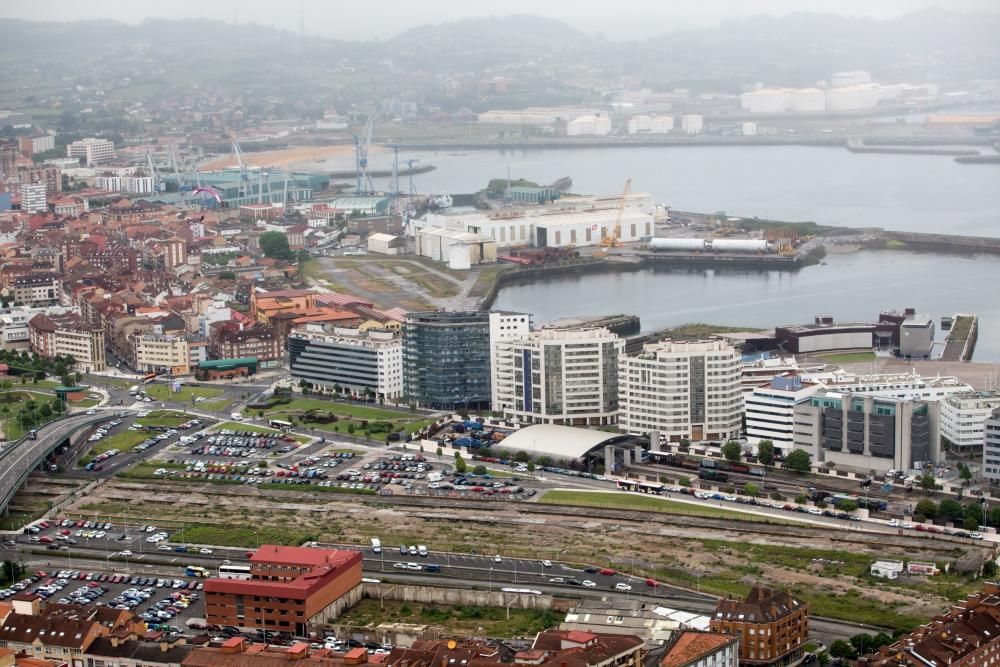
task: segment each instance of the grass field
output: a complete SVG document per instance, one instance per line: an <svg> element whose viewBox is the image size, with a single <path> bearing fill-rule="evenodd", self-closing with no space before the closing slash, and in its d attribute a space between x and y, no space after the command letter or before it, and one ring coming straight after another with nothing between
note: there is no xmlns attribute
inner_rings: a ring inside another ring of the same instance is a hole
<svg viewBox="0 0 1000 667"><path fill-rule="evenodd" d="M814 355L826 362L835 364L872 362L877 359L873 351L863 351L859 352L834 353Z"/></svg>
<svg viewBox="0 0 1000 667"><path fill-rule="evenodd" d="M194 544L255 548L261 544L271 544L291 546L297 546L309 541L316 540L315 536L293 526L274 527L246 524L248 525L228 526L198 525L186 527L171 535L171 542Z"/></svg>
<svg viewBox="0 0 1000 667"><path fill-rule="evenodd" d="M112 449L116 449L122 453L129 451L147 438L148 434L142 432L124 431L124 432L113 435L96 442L90 452L79 460L79 465L85 465L98 455Z"/></svg>
<svg viewBox="0 0 1000 667"><path fill-rule="evenodd" d="M214 399L224 394L222 389L211 387L201 387L182 385L178 392L173 392L168 384L152 383L145 387L146 393L158 401L165 401L191 403L194 398Z"/></svg>
<svg viewBox="0 0 1000 667"><path fill-rule="evenodd" d="M195 404L195 407L199 410L210 412L220 412L226 410L232 402L225 399L217 399L215 400L208 400L201 402Z"/></svg>
<svg viewBox="0 0 1000 667"><path fill-rule="evenodd" d="M329 411L338 416L349 416L357 419L376 420L388 420L411 419L412 415L407 412L327 400L308 398L297 398L286 404L279 405L265 411L265 416L273 416L277 413L302 412L309 410ZM256 411L247 409L246 414L256 416Z"/></svg>
<svg viewBox="0 0 1000 667"><path fill-rule="evenodd" d="M652 511L664 513L711 518L722 518L732 520L780 523L786 523L778 519L773 519L750 513L736 512L695 504L678 502L657 497L615 492L593 492L557 490L551 490L544 493L538 502L550 504L561 504L605 508Z"/></svg>
<svg viewBox="0 0 1000 667"><path fill-rule="evenodd" d="M185 417L177 415L167 414L160 414L152 413L147 417L137 419L135 423L141 426L155 426L171 428L175 428L182 423L189 421Z"/></svg>
<svg viewBox="0 0 1000 667"><path fill-rule="evenodd" d="M556 626L561 618L554 611L539 609L510 609L509 615L503 607L449 606L393 601L385 601L381 606L378 600L364 599L344 613L336 622L350 625L373 626L388 622L397 622L446 626L453 634L502 637L532 636L541 630Z"/></svg>

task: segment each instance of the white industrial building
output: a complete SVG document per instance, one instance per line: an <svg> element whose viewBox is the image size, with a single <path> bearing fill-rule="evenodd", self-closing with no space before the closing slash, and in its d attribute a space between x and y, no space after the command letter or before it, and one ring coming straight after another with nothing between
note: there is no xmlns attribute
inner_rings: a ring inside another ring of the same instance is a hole
<svg viewBox="0 0 1000 667"><path fill-rule="evenodd" d="M668 340L644 345L640 355L623 357L619 379L620 397L619 423L621 430L641 436L655 430L665 435L668 441L691 440L724 440L739 437L744 404L741 388L741 356L735 348L721 340L693 342L674 342Z"/></svg>
<svg viewBox="0 0 1000 667"><path fill-rule="evenodd" d="M744 136L757 136L757 127L756 123L750 122L745 122L741 124L741 134Z"/></svg>
<svg viewBox="0 0 1000 667"><path fill-rule="evenodd" d="M493 410L498 411L496 400L499 384L513 384L513 362L511 358L504 357L504 365L500 366L497 354L498 346L510 340L527 336L531 329L531 315L526 313L520 313L500 311L491 311L489 318L489 336L491 367L491 395L493 403Z"/></svg>
<svg viewBox="0 0 1000 667"><path fill-rule="evenodd" d="M411 220L413 232L418 238L423 231L433 229L444 229L475 234L495 242L497 247L525 246L554 247L598 245L602 238L613 235L622 200L622 195L564 198L550 204L484 212L475 210L430 212L421 220ZM629 194L622 211L620 239L624 242L636 241L653 234L654 204L651 195L640 193Z"/></svg>
<svg viewBox="0 0 1000 667"><path fill-rule="evenodd" d="M403 237L382 233L373 233L368 236L367 241L367 248L369 252L388 255L396 255L401 253L404 248L404 241Z"/></svg>
<svg viewBox="0 0 1000 667"><path fill-rule="evenodd" d="M879 100L878 91L879 87L875 84L862 84L839 87L829 89L826 94L826 110L831 111L854 111L874 108Z"/></svg>
<svg viewBox="0 0 1000 667"><path fill-rule="evenodd" d="M984 448L985 432L985 423L990 417L994 409L1000 408L1000 392L975 392L955 393L940 399L940 430L942 438L953 452L959 454L978 453Z"/></svg>
<svg viewBox="0 0 1000 667"><path fill-rule="evenodd" d="M595 116L600 113L599 109L583 107L530 107L522 110L492 110L477 114L478 122L486 124L531 125L535 126L550 125L560 122L568 122L581 116Z"/></svg>
<svg viewBox="0 0 1000 667"><path fill-rule="evenodd" d="M425 227L416 232L416 254L437 261L446 263L450 269L463 270L475 265L497 262L497 244L493 239L471 232L435 227Z"/></svg>
<svg viewBox="0 0 1000 667"><path fill-rule="evenodd" d="M611 130L611 122L609 117L597 115L584 115L573 119L567 123L567 136L604 136L609 134Z"/></svg>
<svg viewBox="0 0 1000 667"><path fill-rule="evenodd" d="M628 124L628 131L629 135L646 133L651 134L663 134L671 132L674 127L674 120L672 116L666 115L662 116L658 115L636 115L629 119Z"/></svg>
<svg viewBox="0 0 1000 667"><path fill-rule="evenodd" d="M512 369L512 373L497 383L497 390L493 397L494 410L502 412L504 417L526 423L538 423L577 426L598 426L614 424L617 419L619 395L618 369L620 357L624 355L624 340L604 327L584 328L545 328L520 337L497 342L495 352L498 368Z"/></svg>
<svg viewBox="0 0 1000 667"><path fill-rule="evenodd" d="M704 129L704 116L697 114L686 114L681 117L681 127L682 131L690 135L700 134Z"/></svg>
<svg viewBox="0 0 1000 667"><path fill-rule="evenodd" d="M747 441L755 448L763 440L770 440L782 455L787 455L794 447L794 411L796 406L806 402L823 386L812 382L804 382L798 374L788 373L773 377L769 383L756 387L745 399L746 429Z"/></svg>

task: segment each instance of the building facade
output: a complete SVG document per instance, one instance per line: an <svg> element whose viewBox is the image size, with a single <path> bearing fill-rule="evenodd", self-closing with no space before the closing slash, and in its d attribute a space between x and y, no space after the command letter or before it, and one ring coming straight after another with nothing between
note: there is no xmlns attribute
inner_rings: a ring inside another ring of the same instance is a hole
<svg viewBox="0 0 1000 667"><path fill-rule="evenodd" d="M995 485L1000 483L1000 408L994 410L984 424L984 443L982 476L991 484Z"/></svg>
<svg viewBox="0 0 1000 667"><path fill-rule="evenodd" d="M415 403L437 409L467 409L472 410L489 409L491 401L489 313L473 311L457 312L429 311L408 314L403 326L403 376L405 397Z"/></svg>
<svg viewBox="0 0 1000 667"><path fill-rule="evenodd" d="M38 184L24 184L20 186L21 206L21 210L27 212L43 212L48 210L46 186L40 183Z"/></svg>
<svg viewBox="0 0 1000 667"><path fill-rule="evenodd" d="M763 440L770 440L782 455L787 455L794 447L794 407L805 402L820 389L820 384L804 382L798 374L788 373L773 377L769 383L756 387L745 399L745 416L747 440L751 446L755 447Z"/></svg>
<svg viewBox="0 0 1000 667"><path fill-rule="evenodd" d="M862 471L884 473L891 469L910 470L916 462L936 463L940 457L938 406L937 402L844 394L821 390L806 402L795 407L795 447L807 451L815 464L826 462L849 467Z"/></svg>
<svg viewBox="0 0 1000 667"><path fill-rule="evenodd" d="M55 274L34 274L15 278L12 287L12 295L15 303L23 306L32 307L52 306L60 303L61 283L59 276Z"/></svg>
<svg viewBox="0 0 1000 667"><path fill-rule="evenodd" d="M181 375L187 375L191 373L191 359L188 341L182 336L165 335L152 333L144 333L133 336L132 341L134 350L135 370L146 373L150 372L163 373L176 376Z"/></svg>
<svg viewBox="0 0 1000 667"><path fill-rule="evenodd" d="M940 436L950 450L959 454L979 454L983 451L985 434L985 422L991 415L994 409L1000 407L1000 392L971 392L950 395L940 401Z"/></svg>
<svg viewBox="0 0 1000 667"><path fill-rule="evenodd" d="M115 157L114 144L110 140L100 139L91 137L76 141L67 145L67 156L73 158L82 159L85 165L91 166L109 161Z"/></svg>
<svg viewBox="0 0 1000 667"><path fill-rule="evenodd" d="M692 630L683 630L673 634L663 657L660 662L660 667L739 667L740 644L739 638L730 634Z"/></svg>
<svg viewBox="0 0 1000 667"><path fill-rule="evenodd" d="M730 598L720 600L710 621L710 631L737 636L740 641L739 665L778 666L793 664L800 658L809 633L809 608L807 603L799 601L785 591L776 591L760 586L754 586L743 601Z"/></svg>
<svg viewBox="0 0 1000 667"><path fill-rule="evenodd" d="M43 134L43 135L20 137L20 144L21 152L27 157L32 157L33 155L55 149L55 135Z"/></svg>
<svg viewBox="0 0 1000 667"><path fill-rule="evenodd" d="M105 352L105 338L103 329L91 325L72 312L60 315L37 314L28 322L30 350L42 357L50 358L69 355L75 360L74 370L85 373L102 370L106 367Z"/></svg>
<svg viewBox="0 0 1000 667"><path fill-rule="evenodd" d="M287 338L292 378L330 389L337 388L354 394L363 395L369 390L379 399L390 400L401 398L403 392L402 353L402 339L398 332L375 330L361 332L355 329L334 329L333 333L311 332L295 332Z"/></svg>
<svg viewBox="0 0 1000 667"><path fill-rule="evenodd" d="M257 628L286 632L299 636L307 635L309 624L323 622L335 616L337 603L353 593L360 600L362 561L361 552L301 547L261 545L250 558L250 580L211 578L204 583L206 618L208 624L227 625L244 628Z"/></svg>
<svg viewBox="0 0 1000 667"><path fill-rule="evenodd" d="M617 423L619 394L618 367L624 352L624 341L605 327L591 328L548 328L529 333L524 337L498 342L495 353L498 367L513 369L512 376L497 381L497 395L493 398L494 409L502 411L505 417L528 423L544 423L577 426L597 426Z"/></svg>
<svg viewBox="0 0 1000 667"><path fill-rule="evenodd" d="M244 324L242 321L213 322L209 327L208 346L209 355L214 359L256 358L261 368L271 368L279 366L284 356L284 339L270 327L261 323Z"/></svg>
<svg viewBox="0 0 1000 667"><path fill-rule="evenodd" d="M721 340L694 342L666 341L644 345L641 353L636 356L624 356L620 368L620 409L619 422L623 431L642 436L655 430L666 436L668 441L691 440L725 440L738 437L742 426L743 398L741 391L741 356L735 348Z"/></svg>
<svg viewBox="0 0 1000 667"><path fill-rule="evenodd" d="M496 311L490 312L489 319L491 394L493 398L493 411L502 411L496 402L499 391L499 384L513 384L513 366L512 359L505 357L505 364L500 366L497 354L498 344L528 335L531 329L531 314Z"/></svg>

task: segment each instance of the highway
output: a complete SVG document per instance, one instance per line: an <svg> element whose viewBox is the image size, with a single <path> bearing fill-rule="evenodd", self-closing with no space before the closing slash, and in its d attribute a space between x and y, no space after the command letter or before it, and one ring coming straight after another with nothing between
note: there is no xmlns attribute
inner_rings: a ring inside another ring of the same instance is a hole
<svg viewBox="0 0 1000 667"><path fill-rule="evenodd" d="M40 428L36 440L25 439L19 444L10 446L0 460L4 472L0 478L0 512L5 512L10 501L32 470L38 466L49 452L74 433L83 427L108 419L112 410L96 410L94 415L76 414L48 424Z"/></svg>

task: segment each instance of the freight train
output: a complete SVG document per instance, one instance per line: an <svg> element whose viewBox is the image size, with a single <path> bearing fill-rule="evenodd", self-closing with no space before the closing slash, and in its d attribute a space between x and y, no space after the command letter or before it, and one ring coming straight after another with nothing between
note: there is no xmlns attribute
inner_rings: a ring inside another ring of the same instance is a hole
<svg viewBox="0 0 1000 667"><path fill-rule="evenodd" d="M741 474L747 474L762 477L765 473L764 466L715 459L695 457L688 455L650 451L649 455L650 463L659 464L693 470L700 470L704 469Z"/></svg>

